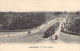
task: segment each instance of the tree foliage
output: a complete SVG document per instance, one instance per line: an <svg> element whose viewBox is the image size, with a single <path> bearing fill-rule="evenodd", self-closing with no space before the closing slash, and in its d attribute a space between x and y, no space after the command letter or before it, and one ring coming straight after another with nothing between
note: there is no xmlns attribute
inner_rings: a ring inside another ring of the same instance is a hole
<svg viewBox="0 0 80 51"><path fill-rule="evenodd" d="M75 19L74 23L70 25L72 26L70 26L72 31L73 32L80 33L80 19Z"/></svg>
<svg viewBox="0 0 80 51"><path fill-rule="evenodd" d="M25 13L21 13L17 12L19 13L15 12L5 12L7 13L3 12L5 13L0 13L0 24L4 25L2 26L3 30L9 30L7 29L11 30L24 29L30 29L34 27L36 27L44 23L45 21L45 13L35 13L31 12L27 13L23 12Z"/></svg>

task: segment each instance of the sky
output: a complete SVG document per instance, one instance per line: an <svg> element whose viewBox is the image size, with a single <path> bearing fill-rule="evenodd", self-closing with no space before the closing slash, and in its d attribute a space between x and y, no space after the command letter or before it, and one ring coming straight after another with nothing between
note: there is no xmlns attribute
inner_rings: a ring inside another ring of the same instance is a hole
<svg viewBox="0 0 80 51"><path fill-rule="evenodd" d="M20 12L33 11L80 11L80 0L0 0L0 11L11 11Z"/></svg>

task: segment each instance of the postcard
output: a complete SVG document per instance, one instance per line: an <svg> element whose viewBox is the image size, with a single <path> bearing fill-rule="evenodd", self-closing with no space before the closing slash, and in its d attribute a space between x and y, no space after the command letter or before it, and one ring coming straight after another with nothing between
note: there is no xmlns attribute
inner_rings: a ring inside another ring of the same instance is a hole
<svg viewBox="0 0 80 51"><path fill-rule="evenodd" d="M0 51L80 51L80 0L0 0Z"/></svg>

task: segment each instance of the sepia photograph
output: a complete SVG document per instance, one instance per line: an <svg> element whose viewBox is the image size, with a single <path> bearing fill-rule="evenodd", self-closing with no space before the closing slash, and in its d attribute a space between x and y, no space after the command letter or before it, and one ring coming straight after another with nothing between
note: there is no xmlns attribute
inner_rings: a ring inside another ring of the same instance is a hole
<svg viewBox="0 0 80 51"><path fill-rule="evenodd" d="M25 50L33 51L31 50L35 51L39 50L40 51L44 49L44 50L49 51L49 50L51 51L55 50L53 51L80 51L80 0L0 0L0 51L27 51Z"/></svg>

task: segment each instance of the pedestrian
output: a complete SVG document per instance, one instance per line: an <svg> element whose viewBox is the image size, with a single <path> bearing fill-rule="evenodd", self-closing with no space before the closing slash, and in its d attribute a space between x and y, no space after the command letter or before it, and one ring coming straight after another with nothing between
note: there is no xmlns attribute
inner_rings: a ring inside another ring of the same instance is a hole
<svg viewBox="0 0 80 51"><path fill-rule="evenodd" d="M28 35L31 34L31 30L28 30Z"/></svg>
<svg viewBox="0 0 80 51"><path fill-rule="evenodd" d="M58 36L56 34L55 36L55 40L58 40Z"/></svg>

